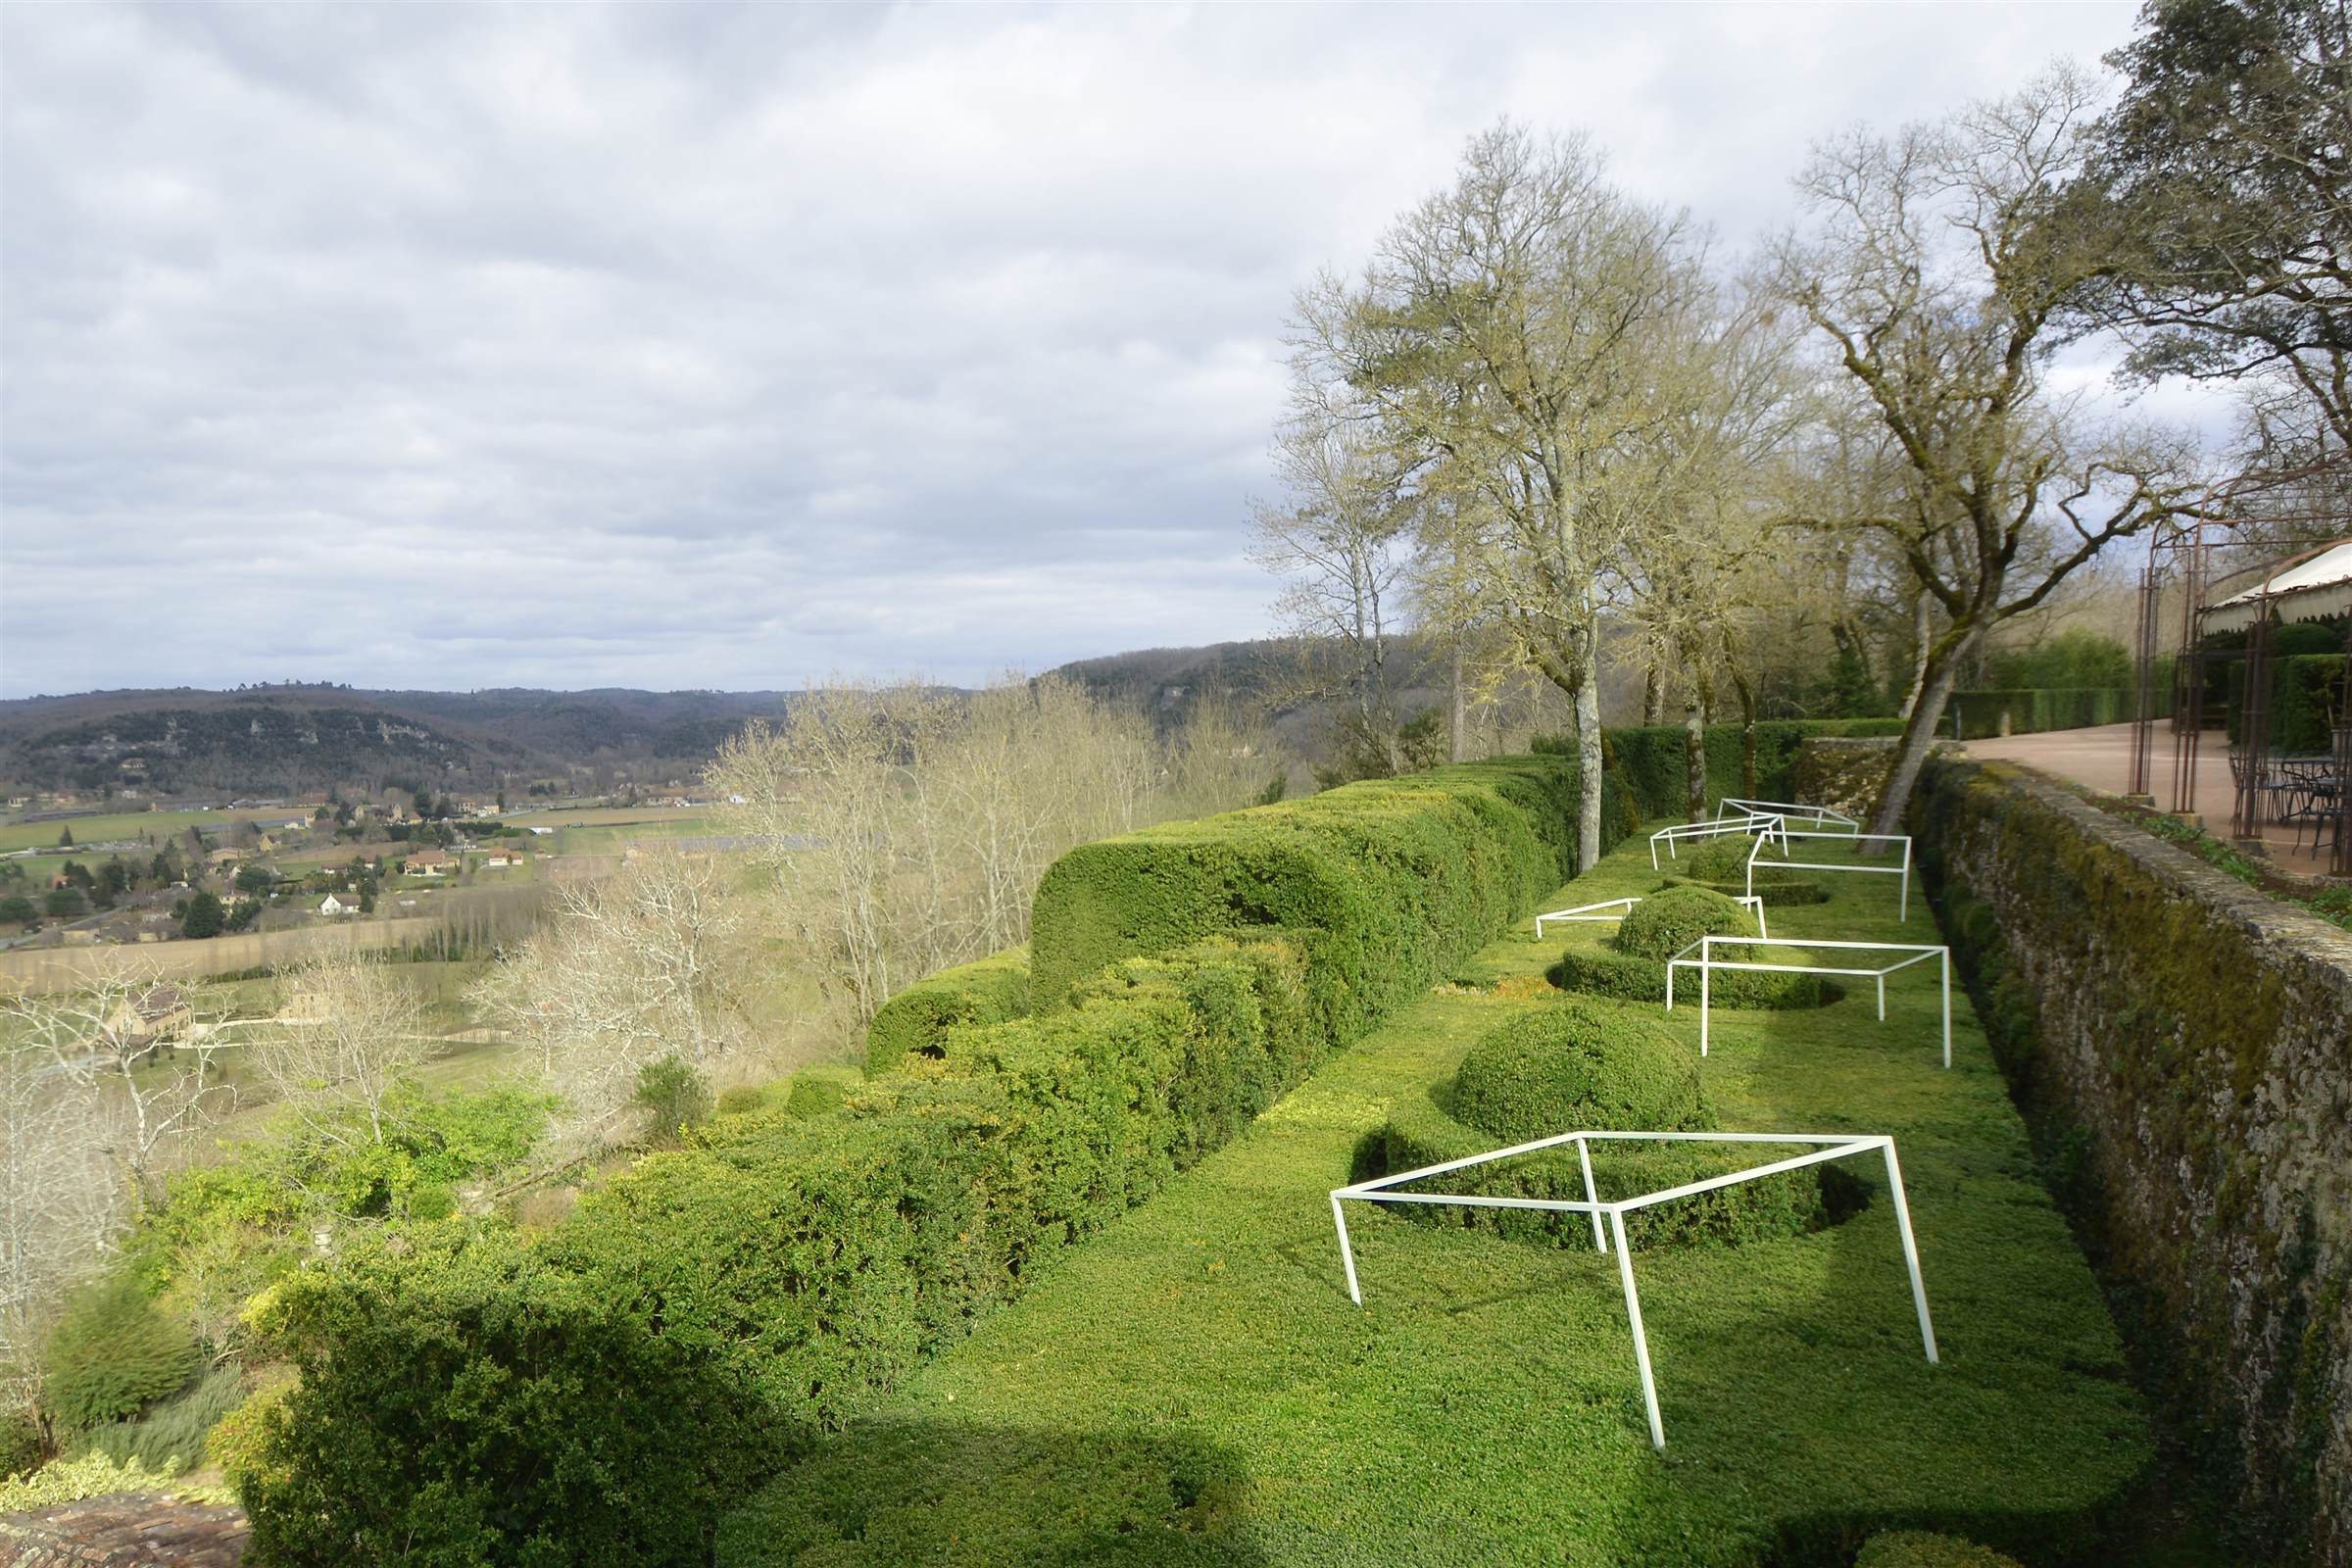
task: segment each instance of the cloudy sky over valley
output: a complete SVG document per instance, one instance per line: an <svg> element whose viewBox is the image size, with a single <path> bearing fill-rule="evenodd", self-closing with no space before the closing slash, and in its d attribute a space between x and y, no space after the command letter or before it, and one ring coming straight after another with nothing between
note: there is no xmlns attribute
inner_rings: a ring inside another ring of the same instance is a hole
<svg viewBox="0 0 2352 1568"><path fill-rule="evenodd" d="M1289 298L1322 265L1352 266L1395 213L1445 181L1465 138L1506 112L1541 127L1592 129L1637 193L1688 205L1737 251L1790 215L1788 179L1812 139L1860 118L1890 123L2016 85L2054 53L2090 59L2129 36L2130 5L897 10L701 7L14 6L0 12L0 695L300 677L376 686L788 687L834 670L973 679L1120 649L1262 634L1273 586L1245 560L1247 500L1263 491Z"/></svg>

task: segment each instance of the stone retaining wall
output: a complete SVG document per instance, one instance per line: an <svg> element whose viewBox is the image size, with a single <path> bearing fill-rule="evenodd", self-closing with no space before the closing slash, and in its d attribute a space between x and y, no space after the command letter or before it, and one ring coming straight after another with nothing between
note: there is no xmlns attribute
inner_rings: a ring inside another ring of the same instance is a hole
<svg viewBox="0 0 2352 1568"><path fill-rule="evenodd" d="M2238 1500L2238 1521L2260 1560L2352 1568L2352 934L2263 895L2020 767L1947 758L1931 761L1910 813L1926 876L2016 1092L2037 1129L2147 1382Z"/></svg>

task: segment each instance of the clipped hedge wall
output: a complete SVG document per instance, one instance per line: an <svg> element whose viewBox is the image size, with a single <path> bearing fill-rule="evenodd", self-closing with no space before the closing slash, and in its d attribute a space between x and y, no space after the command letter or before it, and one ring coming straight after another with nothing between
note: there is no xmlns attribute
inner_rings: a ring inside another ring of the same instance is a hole
<svg viewBox="0 0 2352 1568"><path fill-rule="evenodd" d="M1956 692L1948 700L1946 711L1953 738L1962 740L2078 728L2132 721L2137 712L2137 693L2130 688L2061 688ZM2158 717L2169 712L2169 693L2157 693Z"/></svg>
<svg viewBox="0 0 2352 1568"><path fill-rule="evenodd" d="M2180 850L2013 766L1933 759L1910 813L1923 869L1999 1061L2029 1116L2145 1379L2235 1498L2250 1561L2352 1562L2352 1219L2344 1174L2352 1169L2352 934L2242 885Z"/></svg>
<svg viewBox="0 0 2352 1568"><path fill-rule="evenodd" d="M1753 790L1743 787L1748 731L1737 723L1710 725L1704 732L1707 772L1707 808L1711 810L1727 795L1793 802L1796 752L1805 738L1817 736L1881 737L1901 734L1902 721L1890 718L1766 720L1754 724L1755 779ZM1686 804L1687 733L1679 724L1621 728L1608 731L1612 762L1620 773L1624 787L1648 814L1681 816ZM1531 748L1539 754L1574 755L1572 737L1538 737Z"/></svg>
<svg viewBox="0 0 2352 1568"><path fill-rule="evenodd" d="M1564 759L1523 758L1460 764L1398 779L1361 782L1295 802L1158 827L1080 847L1055 861L1039 888L1032 925L1034 996L1041 1012L1066 1004L1074 989L1117 959L1167 949L1213 935L1272 927L1290 936L1307 956L1309 997L1319 1028L1335 1043L1352 1040L1384 1013L1439 979L1575 872L1576 772ZM1614 789L1605 796L1604 846L1628 831L1628 806Z"/></svg>
<svg viewBox="0 0 2352 1568"><path fill-rule="evenodd" d="M895 1070L911 1054L937 1055L947 1030L956 1025L1000 1023L1027 1015L1032 1010L1028 949L1022 946L934 973L900 992L876 1011L866 1030L865 1071L870 1078Z"/></svg>
<svg viewBox="0 0 2352 1568"><path fill-rule="evenodd" d="M690 1149L648 1156L529 1249L495 1231L404 1258L365 1255L288 1286L273 1332L303 1376L270 1422L247 1499L261 1561L703 1563L718 1503L815 1433L831 1429L1026 1283L1056 1250L1099 1229L1240 1129L1317 1059L1325 1040L1312 1021L1300 956L1280 940L1211 941L1106 970L1054 1016L954 1030L949 1054L867 1085L832 1115L719 1120Z"/></svg>

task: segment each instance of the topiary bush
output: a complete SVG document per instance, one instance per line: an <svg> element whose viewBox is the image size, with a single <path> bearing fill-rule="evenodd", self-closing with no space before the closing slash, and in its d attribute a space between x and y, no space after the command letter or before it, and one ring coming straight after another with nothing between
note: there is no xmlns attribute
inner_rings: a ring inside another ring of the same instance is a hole
<svg viewBox="0 0 2352 1568"><path fill-rule="evenodd" d="M1506 1023L1480 1039L1466 1054L1456 1075L1451 1113L1464 1124L1513 1143L1581 1128L1679 1131L1702 1129L1712 1123L1700 1085L1697 1058L1668 1032L1650 1020L1575 997L1563 997Z"/></svg>
<svg viewBox="0 0 2352 1568"><path fill-rule="evenodd" d="M1654 1021L1599 1002L1567 997L1502 1024L1476 1043L1462 1060L1447 1104L1401 1108L1378 1137L1359 1178L1462 1158L1496 1147L1578 1130L1708 1131L1716 1124L1700 1083L1696 1056ZM1732 1246L1817 1230L1859 1209L1868 1189L1836 1166L1824 1165L1777 1175L1637 1211L1626 1218L1628 1244L1640 1249L1684 1246ZM1605 1200L1676 1187L1780 1156L1751 1147L1603 1140L1591 1145L1596 1196ZM1586 1198L1582 1164L1571 1145L1447 1173L1443 1188L1470 1194L1579 1201ZM1590 1215L1494 1208L1400 1204L1396 1211L1421 1223L1458 1224L1546 1246L1592 1246Z"/></svg>
<svg viewBox="0 0 2352 1568"><path fill-rule="evenodd" d="M1724 884L1744 884L1750 857L1756 847L1756 839L1749 834L1739 833L1715 837L1677 857L1676 863L1689 878L1697 881ZM1757 868L1760 877L1765 869L1760 863Z"/></svg>
<svg viewBox="0 0 2352 1568"><path fill-rule="evenodd" d="M865 1073L870 1077L896 1070L910 1054L937 1056L946 1031L956 1025L1004 1022L1027 1015L1031 1009L1031 979L1027 947L1021 946L935 973L900 992L877 1010L866 1030Z"/></svg>
<svg viewBox="0 0 2352 1568"><path fill-rule="evenodd" d="M1705 888L1686 884L1665 888L1633 906L1606 946L1570 946L1546 975L1561 990L1629 1002L1663 1002L1667 993L1667 961L1706 934L1755 936L1760 930L1754 914L1729 897ZM1843 993L1815 975L1731 970L1714 972L1708 980L1711 1004L1736 1008L1813 1007L1838 999ZM1697 996L1698 971L1685 969L1676 980L1678 997L1687 985L1693 1002Z"/></svg>
<svg viewBox="0 0 2352 1568"><path fill-rule="evenodd" d="M1725 895L1696 887L1679 887L1646 896L1629 909L1614 935L1618 951L1663 963L1705 935L1758 936L1761 930L1754 914Z"/></svg>
<svg viewBox="0 0 2352 1568"><path fill-rule="evenodd" d="M2023 1568L2015 1559L1971 1542L1947 1535L1908 1531L1882 1533L1868 1540L1855 1559L1854 1568Z"/></svg>
<svg viewBox="0 0 2352 1568"><path fill-rule="evenodd" d="M41 1404L59 1431L76 1434L137 1414L142 1408L181 1390L197 1370L200 1350L186 1328L162 1313L128 1273L115 1273L74 1295L47 1340L41 1363Z"/></svg>
<svg viewBox="0 0 2352 1568"><path fill-rule="evenodd" d="M1754 881L1754 895L1767 907L1823 904L1829 902L1831 894L1821 882L1791 877L1759 877ZM1669 876L1659 884L1659 889L1690 886L1698 887L1736 899L1748 895L1744 880L1714 882L1679 876Z"/></svg>

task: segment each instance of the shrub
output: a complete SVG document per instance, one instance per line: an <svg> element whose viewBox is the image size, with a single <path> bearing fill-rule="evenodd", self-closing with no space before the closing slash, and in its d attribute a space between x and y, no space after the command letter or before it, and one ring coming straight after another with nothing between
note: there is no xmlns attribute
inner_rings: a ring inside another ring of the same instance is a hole
<svg viewBox="0 0 2352 1568"><path fill-rule="evenodd" d="M1299 956L1282 943L1215 941L1107 970L1055 1015L953 1031L948 1054L872 1082L850 1108L807 1119L721 1119L698 1131L692 1148L649 1155L527 1250L495 1231L462 1244L439 1238L402 1257L381 1247L287 1285L276 1333L303 1375L248 1465L257 1555L281 1560L343 1560L399 1547L412 1560L593 1563L703 1561L716 1506L802 1441L838 1425L995 1304L1017 1294L1060 1246L1099 1229L1237 1129L1315 1058Z"/></svg>
<svg viewBox="0 0 2352 1568"><path fill-rule="evenodd" d="M939 971L899 993L878 1009L867 1027L865 1070L870 1077L896 1069L910 1054L937 1056L946 1030L956 1025L998 1023L1024 1016L1032 1009L1028 948L1016 947L976 961Z"/></svg>
<svg viewBox="0 0 2352 1568"><path fill-rule="evenodd" d="M132 1415L184 1387L197 1368L200 1352L188 1331L160 1312L128 1273L116 1273L74 1294L49 1337L42 1359L41 1403L60 1431L77 1434Z"/></svg>
<svg viewBox="0 0 2352 1568"><path fill-rule="evenodd" d="M251 1477L282 1486L287 1478L283 1470L267 1469L263 1449L270 1412L283 1403L296 1386L296 1378L290 1367L275 1365L264 1371L237 1404L220 1415L204 1442L205 1462L222 1473L241 1497L249 1489Z"/></svg>
<svg viewBox="0 0 2352 1568"><path fill-rule="evenodd" d="M77 1447L77 1451L102 1453L121 1464L136 1463L154 1471L192 1469L205 1454L207 1435L218 1421L237 1405L243 1394L241 1377L233 1368L216 1368L205 1373L184 1391L138 1417L93 1428Z"/></svg>
<svg viewBox="0 0 2352 1568"><path fill-rule="evenodd" d="M706 1079L692 1064L673 1054L645 1064L639 1072L632 1102L649 1113L648 1136L657 1142L674 1144L687 1127L708 1118L714 1104Z"/></svg>
<svg viewBox="0 0 2352 1568"><path fill-rule="evenodd" d="M1546 974L1561 990L1629 1002L1663 1002L1667 993L1667 961L1705 934L1756 935L1759 927L1752 913L1723 894L1684 883L1646 897L1627 913L1609 947L1569 947ZM1837 1000L1842 993L1812 975L1732 970L1716 972L1709 979L1710 1003L1724 1007L1768 1008L1810 1006ZM1686 984L1695 1000L1698 971L1686 969L1677 980L1678 996Z"/></svg>
<svg viewBox="0 0 2352 1568"><path fill-rule="evenodd" d="M1565 759L1520 758L1457 765L1402 778L1360 782L1301 800L1192 822L1169 824L1074 849L1050 867L1037 895L1032 945L1036 1002L1041 1011L1063 1006L1079 985L1121 957L1173 949L1206 937L1274 926L1303 952L1316 1025L1330 1041L1351 1040L1380 1015L1445 975L1575 869L1576 770ZM1621 828L1624 806L1617 802L1610 821Z"/></svg>
<svg viewBox="0 0 2352 1568"><path fill-rule="evenodd" d="M1678 887L1647 896L1630 908L1616 931L1615 946L1624 953L1663 962L1705 935L1757 936L1760 930L1754 914L1729 898L1699 887Z"/></svg>
<svg viewBox="0 0 2352 1568"><path fill-rule="evenodd" d="M847 1100L851 1086L845 1078L813 1070L804 1070L792 1079L786 1108L793 1117L821 1116L839 1108Z"/></svg>
<svg viewBox="0 0 2352 1568"><path fill-rule="evenodd" d="M1759 874L1754 883L1754 894L1766 907L1822 904L1830 900L1830 892L1821 882L1783 876L1767 878ZM1659 884L1661 890L1674 887L1696 886L1734 899L1748 894L1744 881L1713 882L1689 877L1669 876Z"/></svg>
<svg viewBox="0 0 2352 1568"><path fill-rule="evenodd" d="M1678 866L1690 880L1723 884L1744 884L1750 856L1757 840L1747 833L1721 835L1708 840L1678 858Z"/></svg>
<svg viewBox="0 0 2352 1568"><path fill-rule="evenodd" d="M1581 1128L1684 1131L1710 1125L1695 1056L1660 1026L1646 1019L1576 998L1563 998L1513 1019L1481 1038L1464 1056L1455 1080L1453 1114L1463 1123L1513 1143Z"/></svg>
<svg viewBox="0 0 2352 1568"><path fill-rule="evenodd" d="M1870 1538L1856 1558L1854 1568L2022 1568L2015 1560L1994 1550L1955 1537L1922 1532L1886 1532Z"/></svg>
<svg viewBox="0 0 2352 1568"><path fill-rule="evenodd" d="M46 1455L46 1446L37 1417L32 1411L20 1409L0 1416L0 1480L24 1475L39 1467Z"/></svg>

